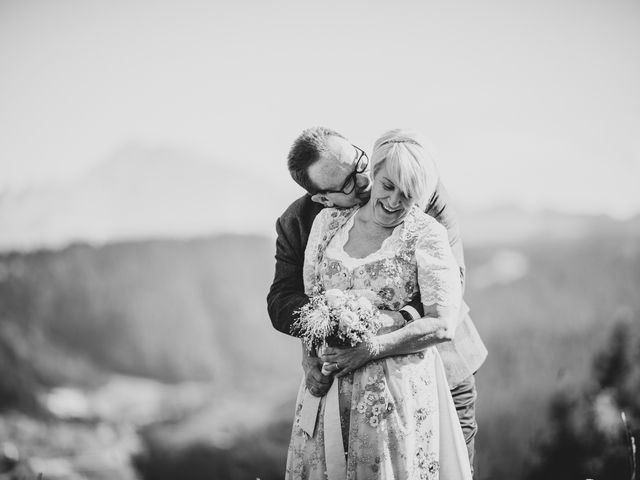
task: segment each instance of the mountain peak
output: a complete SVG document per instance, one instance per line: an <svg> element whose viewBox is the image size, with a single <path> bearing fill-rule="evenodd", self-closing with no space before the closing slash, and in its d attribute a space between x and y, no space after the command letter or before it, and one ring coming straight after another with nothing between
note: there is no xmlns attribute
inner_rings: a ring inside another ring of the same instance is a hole
<svg viewBox="0 0 640 480"><path fill-rule="evenodd" d="M274 205L261 200L270 194L268 185L264 185L257 176L228 164L181 149L162 147L150 147L131 142L116 151L107 160L70 182L16 193L6 192L0 199L0 249L27 249L43 247L59 247L73 241L104 243L120 239L147 238L157 236L181 237L228 232L264 234L273 230L273 222L279 213Z"/></svg>

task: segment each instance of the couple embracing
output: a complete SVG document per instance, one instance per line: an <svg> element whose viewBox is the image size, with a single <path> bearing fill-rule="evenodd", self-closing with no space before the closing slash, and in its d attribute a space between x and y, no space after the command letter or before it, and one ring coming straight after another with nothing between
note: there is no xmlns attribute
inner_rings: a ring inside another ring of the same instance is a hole
<svg viewBox="0 0 640 480"><path fill-rule="evenodd" d="M315 291L344 291L370 300L379 310L380 326L372 340L351 346L302 349L304 378L300 387L287 462L286 479L416 479L471 480L474 450L476 389L473 376L488 354L469 316L462 298L464 283L464 258L456 219L432 158L417 135L403 130L390 130L376 141L370 157L337 132L322 127L304 131L294 142L287 159L291 177L309 193L296 201L277 219L276 272L267 300L273 326L290 335L298 314Z"/></svg>

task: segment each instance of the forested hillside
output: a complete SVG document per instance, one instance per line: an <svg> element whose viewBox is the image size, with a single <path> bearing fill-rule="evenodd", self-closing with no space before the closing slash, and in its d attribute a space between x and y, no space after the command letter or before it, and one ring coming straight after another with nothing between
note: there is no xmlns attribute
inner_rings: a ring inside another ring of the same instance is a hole
<svg viewBox="0 0 640 480"><path fill-rule="evenodd" d="M141 430L144 446L135 463L146 479L177 478L175 472L187 472L190 479L213 478L213 472L227 472L222 478L281 478L296 386L300 376L298 342L273 330L267 317L265 299L273 271L273 242L259 237L224 236L186 241L154 241L123 243L97 247L79 244L60 250L0 256L0 404L6 413L15 408L31 415L43 414L39 394L57 385L72 386L89 391L100 386L114 373L145 377L176 384L193 380L209 382L213 387L210 404L168 423L150 424ZM466 296L474 319L491 355L478 373L479 478L526 479L547 466L557 443L561 398L595 398L588 386L594 375L596 352L613 354L619 348L609 340L613 326L620 322L637 326L640 316L640 238L620 231L610 235L592 235L581 240L556 239L512 242L467 249L468 274ZM638 402L627 394L625 408L631 412L629 422L637 422ZM615 448L626 448L622 439Z"/></svg>

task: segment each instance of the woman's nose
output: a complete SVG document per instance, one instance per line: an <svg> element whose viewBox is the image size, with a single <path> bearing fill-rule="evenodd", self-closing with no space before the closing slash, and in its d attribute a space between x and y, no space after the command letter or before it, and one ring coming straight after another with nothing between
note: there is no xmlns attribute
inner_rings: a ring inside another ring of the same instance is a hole
<svg viewBox="0 0 640 480"><path fill-rule="evenodd" d="M389 199L389 203L390 207L396 207L400 205L402 199L402 195L399 189L396 188L390 195Z"/></svg>

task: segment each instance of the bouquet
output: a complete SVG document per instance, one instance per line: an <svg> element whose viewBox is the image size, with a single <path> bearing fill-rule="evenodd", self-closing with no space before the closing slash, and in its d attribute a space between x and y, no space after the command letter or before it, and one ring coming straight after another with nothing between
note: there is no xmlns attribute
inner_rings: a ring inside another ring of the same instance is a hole
<svg viewBox="0 0 640 480"><path fill-rule="evenodd" d="M353 347L365 341L370 350L373 350L373 338L381 326L379 310L365 297L357 297L352 293L335 289L331 289L324 292L319 291L311 296L309 303L304 306L296 312L297 317L292 328L292 333L301 338L307 350L313 350L326 345L334 347ZM302 402L302 407L300 413L300 428L313 438L320 402L320 397L315 397L306 389ZM327 401L325 413L334 419L333 423L339 433L339 403L336 382L334 382L327 394ZM321 370L324 375L330 375L326 363Z"/></svg>
<svg viewBox="0 0 640 480"><path fill-rule="evenodd" d="M293 325L294 333L301 338L308 350L326 345L336 347L356 346L362 342L372 345L371 340L381 326L378 309L365 297L357 297L353 294L336 289L332 289L311 296L309 303L296 312L297 318Z"/></svg>

